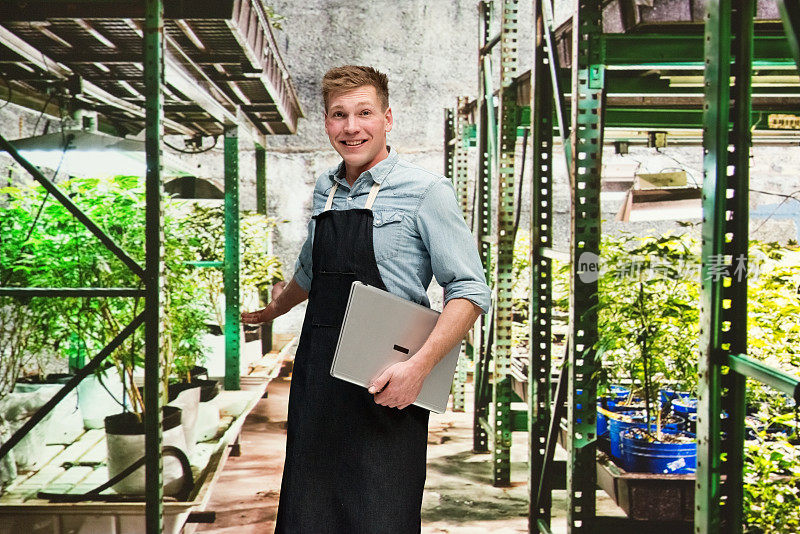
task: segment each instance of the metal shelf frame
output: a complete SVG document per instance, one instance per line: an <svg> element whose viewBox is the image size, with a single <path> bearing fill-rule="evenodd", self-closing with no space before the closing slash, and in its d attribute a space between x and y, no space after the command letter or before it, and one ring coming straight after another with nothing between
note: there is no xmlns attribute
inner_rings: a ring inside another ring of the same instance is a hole
<svg viewBox="0 0 800 534"><path fill-rule="evenodd" d="M533 54L531 71L519 76L515 46L501 47L501 88L493 90L491 48L498 43L516 43L519 24L516 17L518 2L501 1L502 24L498 35L489 35L492 2L479 2L479 96L473 103L460 100L447 116L453 148L445 157L458 192L467 185L454 147L466 147L477 137L478 167L472 212L473 226L496 302L476 333L483 340L475 346L475 402L474 451L493 452L494 485L508 485L510 468L507 455L512 429L529 431L529 532L550 533L552 450L559 427L566 429L567 471L567 531L573 533L627 531L633 526L617 519L596 516L596 379L601 366L594 349L597 338L597 279L591 275L599 260L600 222L599 199L604 131L610 121L616 127L633 112L640 127L702 128L704 152L700 383L698 415L698 460L693 533L742 532L742 479L746 377L754 378L800 400L800 380L747 357L746 329L732 327L747 323L747 278L734 279L734 261L748 253L748 214L749 160L758 113L798 110L797 90L776 100L776 90L752 87L754 71L761 69L795 70L800 64L800 5L794 0L777 0L786 35L755 35L756 0L707 0L704 34L603 34L601 16L604 0L576 0L571 22L571 47L557 41L553 18L552 0L533 0ZM514 177L514 146L520 129L532 124L531 243L530 348L527 382L528 414L512 413L509 403L516 398L507 385L510 354L510 289L506 278L513 256ZM570 322L564 371L559 385L554 400L551 387L553 137L561 137L571 187ZM697 89L671 88L665 82L648 91L642 80L619 74L629 70L704 70ZM660 112L667 105L685 114L676 124ZM710 276L720 271L719 258L727 260L726 276ZM625 91L638 92L637 100L626 99ZM570 90L565 90L566 72L570 72ZM723 427L720 413L730 414Z"/></svg>
<svg viewBox="0 0 800 534"><path fill-rule="evenodd" d="M143 46L144 115L146 160L146 214L145 265L141 266L116 244L51 181L20 155L6 139L0 136L0 146L60 202L130 269L142 279L142 288L38 288L0 287L1 296L72 297L144 297L145 309L84 367L18 431L0 446L0 458L6 455L21 438L50 412L84 378L101 365L105 358L140 326L145 325L145 405L156 408L145 413L146 489L145 513L147 534L159 534L163 531L162 436L160 353L163 349L163 323L162 319L164 263L161 254L163 212L162 208L163 186L161 175L162 140L164 133L165 37L164 0L145 0L142 32ZM225 349L226 358L225 385L226 390L239 390L239 310L239 127L252 128L248 118L237 114L234 121L225 123L224 136L225 212L225 262L198 266L224 269L226 302ZM266 215L267 206L265 137L256 136L256 179L257 211Z"/></svg>

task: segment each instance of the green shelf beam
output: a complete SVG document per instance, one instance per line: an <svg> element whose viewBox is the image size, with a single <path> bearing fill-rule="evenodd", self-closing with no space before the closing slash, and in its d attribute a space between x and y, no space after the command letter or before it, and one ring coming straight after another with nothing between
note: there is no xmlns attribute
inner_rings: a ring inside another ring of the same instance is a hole
<svg viewBox="0 0 800 534"><path fill-rule="evenodd" d="M769 366L744 354L732 354L728 356L728 364L732 370L740 374L756 380L792 397L797 404L800 404L800 378Z"/></svg>
<svg viewBox="0 0 800 534"><path fill-rule="evenodd" d="M0 289L0 296L13 297L19 297L23 296L30 297L144 297L146 293L145 289L129 288L33 288L29 287L23 288L4 287Z"/></svg>
<svg viewBox="0 0 800 534"><path fill-rule="evenodd" d="M224 204L225 236L224 286L225 296L225 370L224 385L226 390L240 390L240 327L240 212L239 189L239 149L238 126L226 124L224 138L224 171L225 193Z"/></svg>
<svg viewBox="0 0 800 534"><path fill-rule="evenodd" d="M146 250L145 285L147 293L145 300L145 394L144 402L146 407L144 419L145 433L145 460L146 483L145 525L147 534L161 534L163 527L163 463L161 451L162 439L162 424L161 401L163 390L161 358L164 326L162 309L164 264L161 254L163 232L162 201L163 191L161 173L162 168L163 104L162 82L164 77L164 21L162 0L145 0L144 42L145 125L146 175Z"/></svg>
<svg viewBox="0 0 800 534"><path fill-rule="evenodd" d="M224 268L225 264L223 261L188 261L184 264L199 268Z"/></svg>
<svg viewBox="0 0 800 534"><path fill-rule="evenodd" d="M658 34L604 34L600 36L601 62L611 68L620 67L646 69L653 67L665 69L678 69L690 67L702 69L707 56L702 35ZM784 35L760 35L754 38L753 55L753 66L760 68L786 68L794 63L790 41Z"/></svg>

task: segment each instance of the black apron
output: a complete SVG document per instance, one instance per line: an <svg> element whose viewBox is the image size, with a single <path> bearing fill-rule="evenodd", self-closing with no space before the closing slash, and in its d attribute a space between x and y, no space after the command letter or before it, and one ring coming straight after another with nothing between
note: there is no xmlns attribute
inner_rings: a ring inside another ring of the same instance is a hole
<svg viewBox="0 0 800 534"><path fill-rule="evenodd" d="M331 191L325 211L317 215L312 255L313 274L306 314L292 372L288 412L286 456L275 532L291 534L412 534L421 531L420 512L425 481L428 411L414 405L401 410L378 405L367 389L332 377L330 370L352 282L357 281L386 290L376 263L373 246L373 217L371 207L378 189L375 183L365 209L329 210L337 186Z"/></svg>

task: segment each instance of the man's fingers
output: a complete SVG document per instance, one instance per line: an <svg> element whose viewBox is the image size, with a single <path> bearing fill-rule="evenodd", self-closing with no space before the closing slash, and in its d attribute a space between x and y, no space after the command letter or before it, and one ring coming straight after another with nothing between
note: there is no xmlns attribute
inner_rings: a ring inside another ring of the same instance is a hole
<svg viewBox="0 0 800 534"><path fill-rule="evenodd" d="M391 375L388 370L382 373L379 377L372 382L368 389L369 393L374 394L382 391L386 386L389 381Z"/></svg>
<svg viewBox="0 0 800 534"><path fill-rule="evenodd" d="M242 322L246 324L258 324L263 322L260 312L249 312L245 313L242 313L240 317Z"/></svg>

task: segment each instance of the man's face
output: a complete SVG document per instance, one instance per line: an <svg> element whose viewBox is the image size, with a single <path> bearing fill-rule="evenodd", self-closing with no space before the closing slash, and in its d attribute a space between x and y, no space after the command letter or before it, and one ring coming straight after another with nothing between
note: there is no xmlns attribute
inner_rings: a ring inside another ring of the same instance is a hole
<svg viewBox="0 0 800 534"><path fill-rule="evenodd" d="M393 122L391 108L383 109L374 87L370 86L363 86L352 90L331 95L325 115L325 129L334 148L344 160L349 176L353 173L359 174L369 169L388 155L386 148L386 134L391 130Z"/></svg>

